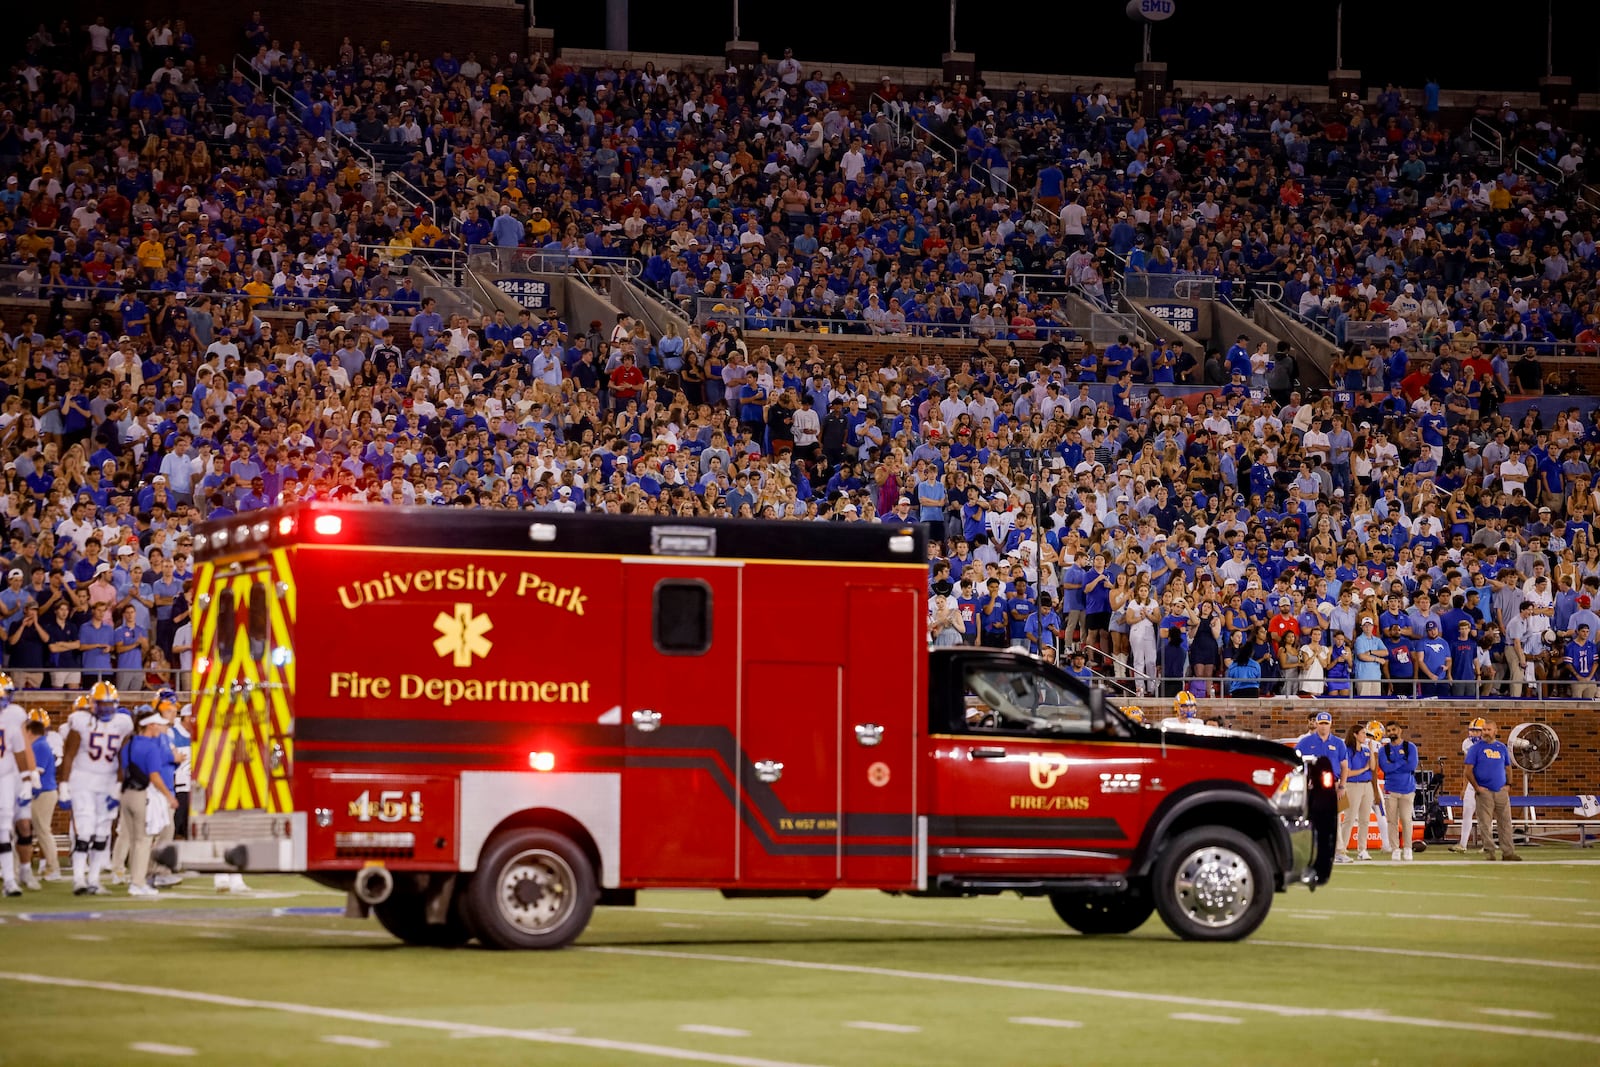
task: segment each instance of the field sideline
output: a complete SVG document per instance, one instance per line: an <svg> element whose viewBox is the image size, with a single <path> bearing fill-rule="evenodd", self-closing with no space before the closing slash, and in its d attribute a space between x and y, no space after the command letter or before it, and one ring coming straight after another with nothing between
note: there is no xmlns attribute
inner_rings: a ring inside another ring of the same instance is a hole
<svg viewBox="0 0 1600 1067"><path fill-rule="evenodd" d="M75 899L62 883L0 904L0 991L9 1025L2 1062L39 1064L140 1063L197 1057L237 1064L435 1063L646 1064L675 1061L743 1065L1158 1063L1213 1064L1591 1064L1600 1061L1600 1027L1591 992L1600 977L1600 862L1577 850L1544 849L1518 866L1428 857L1404 867L1382 861L1337 869L1333 886L1278 896L1265 927L1241 945L1179 943L1155 918L1131 937L1091 939L1072 934L1041 899L913 900L849 891L815 902L791 899L727 901L707 892L644 892L636 909L601 909L577 948L549 955L403 948L377 926L329 915L343 900L303 879L251 877L252 898L213 897L204 879L153 902L133 902L121 894Z"/></svg>

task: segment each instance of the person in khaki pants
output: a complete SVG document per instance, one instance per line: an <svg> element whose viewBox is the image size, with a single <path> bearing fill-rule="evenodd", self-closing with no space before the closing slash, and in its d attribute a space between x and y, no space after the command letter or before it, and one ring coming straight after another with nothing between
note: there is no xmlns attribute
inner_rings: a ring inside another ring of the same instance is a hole
<svg viewBox="0 0 1600 1067"><path fill-rule="evenodd" d="M119 832L129 840L129 896L152 897L160 894L147 884L153 833L159 831L178 804L162 777L168 751L158 736L167 729L167 721L149 705L141 705L135 712L136 733L127 743L125 775L122 788ZM165 805L164 811L150 812L151 804Z"/></svg>
<svg viewBox="0 0 1600 1067"><path fill-rule="evenodd" d="M31 801L30 814L35 842L35 853L41 859L44 882L61 881L61 875L57 840L51 828L58 798L57 783L55 775L56 757L49 744L48 733L48 718L30 718L26 730L40 774L40 788Z"/></svg>
<svg viewBox="0 0 1600 1067"><path fill-rule="evenodd" d="M1486 720L1482 739L1466 757L1466 777L1476 792L1476 817L1486 859L1495 860L1495 839L1491 832L1491 823L1498 824L1500 858L1505 861L1521 861L1522 857L1516 852L1510 813L1508 779L1511 760L1508 747L1497 739L1497 723Z"/></svg>
<svg viewBox="0 0 1600 1067"><path fill-rule="evenodd" d="M1388 836L1392 860L1404 862L1413 860L1412 842L1413 838L1415 777L1419 764L1419 755L1416 745L1404 740L1404 726L1392 721L1385 726L1385 740L1378 753L1378 761L1384 777L1384 804L1389 832Z"/></svg>

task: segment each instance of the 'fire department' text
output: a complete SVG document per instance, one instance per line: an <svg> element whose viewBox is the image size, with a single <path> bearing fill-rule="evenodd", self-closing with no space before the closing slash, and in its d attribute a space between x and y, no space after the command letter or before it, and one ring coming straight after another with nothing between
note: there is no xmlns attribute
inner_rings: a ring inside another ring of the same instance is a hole
<svg viewBox="0 0 1600 1067"><path fill-rule="evenodd" d="M332 672L329 677L329 697L333 699L428 700L448 707L456 703L495 702L569 704L587 703L590 699L590 684L589 680L559 682L522 679L480 679L426 678L411 674L402 674L397 681L388 677L363 675L356 672Z"/></svg>

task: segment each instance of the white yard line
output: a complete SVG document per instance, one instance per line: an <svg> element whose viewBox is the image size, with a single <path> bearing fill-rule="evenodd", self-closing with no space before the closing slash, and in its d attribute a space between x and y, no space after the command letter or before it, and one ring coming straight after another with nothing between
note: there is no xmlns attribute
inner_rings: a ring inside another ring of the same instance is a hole
<svg viewBox="0 0 1600 1067"><path fill-rule="evenodd" d="M1244 1020L1238 1017L1188 1012L1169 1013L1169 1018L1176 1021L1183 1021L1216 1024L1238 1025L1242 1024Z"/></svg>
<svg viewBox="0 0 1600 1067"><path fill-rule="evenodd" d="M663 921L658 924L663 928L676 929L682 929L691 930L700 928L700 924L693 924L667 921Z"/></svg>
<svg viewBox="0 0 1600 1067"><path fill-rule="evenodd" d="M1041 1017L1023 1016L1019 1017L1011 1017L1008 1021L1013 1024L1051 1028L1072 1029L1081 1028L1083 1024L1079 1021Z"/></svg>
<svg viewBox="0 0 1600 1067"><path fill-rule="evenodd" d="M103 935L82 934L67 935L69 940L85 942L104 942L111 939Z"/></svg>
<svg viewBox="0 0 1600 1067"><path fill-rule="evenodd" d="M1374 954L1526 966L1585 971L1600 971L1600 963L1594 963L1515 957L1507 957L1427 950L1420 950L1373 946L1299 942L1253 938L1239 944L1300 949L1313 949Z"/></svg>
<svg viewBox="0 0 1600 1067"><path fill-rule="evenodd" d="M861 1030L899 1034L911 1034L920 1033L922 1028L918 1026L872 1021L857 1020L859 1021L848 1021L843 1024L846 1028Z"/></svg>
<svg viewBox="0 0 1600 1067"><path fill-rule="evenodd" d="M194 921L145 919L140 921L145 925L169 926L189 928L200 927L215 929L236 930L256 932L268 932L276 934L293 933L327 937L349 937L371 939L396 940L385 931L365 929L327 929L258 923L240 923L220 921Z"/></svg>
<svg viewBox="0 0 1600 1067"><path fill-rule="evenodd" d="M128 1048L133 1051L156 1055L183 1057L189 1057L197 1054L195 1049L191 1047L149 1042L137 1042L129 1044Z"/></svg>
<svg viewBox="0 0 1600 1067"><path fill-rule="evenodd" d="M1369 893L1389 895L1410 895L1430 897L1445 897L1469 899L1483 899L1504 902L1521 901L1588 904L1593 902L1594 897L1575 897L1494 893L1481 893L1417 890L1370 887L1353 887L1340 883L1336 889L1341 895L1347 893ZM1579 914L1600 914L1579 912Z"/></svg>
<svg viewBox="0 0 1600 1067"><path fill-rule="evenodd" d="M867 977L1065 994L1074 996L1186 1007L1256 1012L1288 1018L1321 1018L1348 1019L1369 1023L1380 1018L1383 1022L1417 1027L1546 1039L1600 1045L1600 1033L1551 1030L1474 1022L1381 1014L1365 1010L1342 1010L1305 1006L1229 1000L1020 980L801 960L611 946L593 946L577 950L597 953L850 974Z"/></svg>
<svg viewBox="0 0 1600 1067"><path fill-rule="evenodd" d="M686 1024L676 1027L680 1032L722 1037L739 1038L750 1036L750 1031L742 1029L705 1024Z"/></svg>
<svg viewBox="0 0 1600 1067"><path fill-rule="evenodd" d="M1370 919L1383 917L1416 921L1458 922L1581 930L1600 930L1600 923L1577 923L1519 918L1511 918L1415 913L1378 913L1360 911L1310 910L1275 908L1271 914L1302 918L1322 919L1361 918Z"/></svg>
<svg viewBox="0 0 1600 1067"><path fill-rule="evenodd" d="M463 1034L528 1042L568 1046L666 1059L724 1065L728 1067L809 1067L803 1064L635 1042L569 1035L534 1029L516 1029L385 1014L282 1001L262 1000L174 988L89 980L20 972L0 972L0 981L134 995L229 1008L254 1009L308 1017L340 1020L396 1030L415 1029L454 1035Z"/></svg>
<svg viewBox="0 0 1600 1067"><path fill-rule="evenodd" d="M319 1039L324 1043L332 1045L372 1050L384 1049L390 1047L390 1042L377 1039L345 1035L324 1035Z"/></svg>
<svg viewBox="0 0 1600 1067"><path fill-rule="evenodd" d="M1514 919L1528 919L1532 916L1527 913L1512 913L1492 911L1481 911L1477 914L1484 917Z"/></svg>
<svg viewBox="0 0 1600 1067"><path fill-rule="evenodd" d="M1501 1008L1480 1008L1476 1010L1481 1014L1512 1018L1539 1020L1550 1020L1555 1018L1554 1014L1537 1011Z"/></svg>

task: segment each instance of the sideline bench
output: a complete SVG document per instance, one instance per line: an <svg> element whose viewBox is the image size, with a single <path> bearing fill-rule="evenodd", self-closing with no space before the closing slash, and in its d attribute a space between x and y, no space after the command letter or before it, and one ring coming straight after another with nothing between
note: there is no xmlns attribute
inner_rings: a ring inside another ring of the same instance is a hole
<svg viewBox="0 0 1600 1067"><path fill-rule="evenodd" d="M1570 834L1576 829L1578 847L1587 848L1594 842L1600 842L1600 817L1586 818L1577 815L1576 811L1585 804L1586 798L1577 795L1551 796L1512 795L1509 799L1514 830L1522 830L1530 842L1573 843ZM1448 821L1459 828L1458 810L1462 805L1462 796L1458 795L1440 795L1436 800L1444 810ZM1560 809L1564 816L1551 811L1556 817L1540 818L1540 809Z"/></svg>

